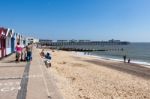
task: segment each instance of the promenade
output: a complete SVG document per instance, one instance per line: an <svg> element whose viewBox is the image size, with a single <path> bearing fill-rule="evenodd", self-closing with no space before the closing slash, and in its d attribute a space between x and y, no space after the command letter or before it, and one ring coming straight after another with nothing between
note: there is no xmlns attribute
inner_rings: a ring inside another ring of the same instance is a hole
<svg viewBox="0 0 150 99"><path fill-rule="evenodd" d="M59 94L59 93L56 88L55 84L53 84L52 78L48 73L47 69L44 64L42 60L39 56L39 50L38 50L34 48L33 51L33 60L30 62L23 62L17 63L13 60L15 60L15 54L12 54L12 55L5 58L0 61L0 99L62 99Z"/></svg>

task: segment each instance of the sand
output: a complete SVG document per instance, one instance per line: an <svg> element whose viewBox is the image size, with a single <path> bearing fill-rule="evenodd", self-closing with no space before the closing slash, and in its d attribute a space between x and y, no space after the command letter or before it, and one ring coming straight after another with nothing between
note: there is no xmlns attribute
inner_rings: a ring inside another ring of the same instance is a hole
<svg viewBox="0 0 150 99"><path fill-rule="evenodd" d="M56 51L55 52L49 51L51 53L52 57L52 67L48 69L49 73L55 77L55 82L62 95L65 99L150 99L150 69L145 67L134 64L125 64L121 62L117 62L110 60L100 60L87 56L80 56L75 53L72 52Z"/></svg>

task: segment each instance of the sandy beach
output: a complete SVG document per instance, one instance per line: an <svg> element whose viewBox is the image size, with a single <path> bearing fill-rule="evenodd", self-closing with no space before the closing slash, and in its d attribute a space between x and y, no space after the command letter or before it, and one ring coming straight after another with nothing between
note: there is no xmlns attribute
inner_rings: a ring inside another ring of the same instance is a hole
<svg viewBox="0 0 150 99"><path fill-rule="evenodd" d="M73 52L57 51L53 52L49 50L44 51L46 52L50 52L52 56L52 67L48 69L49 75L51 75L55 78L54 82L55 82L64 99L150 99L150 69L136 64L130 64L108 60L100 60L87 56L80 56ZM41 50L40 48L39 53Z"/></svg>
<svg viewBox="0 0 150 99"><path fill-rule="evenodd" d="M41 50L34 48L33 53L33 59L30 64L29 69L26 62L15 63L14 60L15 54L12 55L0 61L0 68L1 66L0 75L1 76L0 83L0 98L5 99L15 99L19 96L23 94L26 99L47 99L48 96L52 97L52 99L150 99L150 68L145 67L137 64L131 64L115 61L102 59L98 59L94 57L86 56L82 55L82 56L77 53L73 52L57 51L52 52L51 50L45 50L45 53L50 51L52 58L52 67L46 68L45 64L39 54ZM26 71L28 67L28 73ZM18 93L21 92L23 93ZM21 99L23 98L18 98Z"/></svg>

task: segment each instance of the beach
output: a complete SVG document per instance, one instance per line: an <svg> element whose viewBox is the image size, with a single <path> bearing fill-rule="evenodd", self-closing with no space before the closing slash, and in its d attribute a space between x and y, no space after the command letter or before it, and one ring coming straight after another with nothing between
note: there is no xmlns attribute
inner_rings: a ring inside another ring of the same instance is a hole
<svg viewBox="0 0 150 99"><path fill-rule="evenodd" d="M50 52L52 56L52 67L48 69L50 75L51 75L55 78L54 82L55 82L58 88L64 99L149 99L150 97L150 69L143 66L141 66L137 64L131 64L120 62L110 60L100 59L96 59L92 57L86 56L81 56L73 52L57 51L53 52L49 50L44 51L46 52Z"/></svg>
<svg viewBox="0 0 150 99"><path fill-rule="evenodd" d="M51 63L52 64L50 68L46 67L43 60L40 56L39 52L40 53L42 49L38 49L34 47L33 50L33 60L30 62L23 62L17 63L14 61L15 57L15 53L5 58L0 61L0 68L1 66L0 75L1 76L0 83L0 95L1 99L48 99L89 99L150 99L150 68L147 66L130 63L130 64L117 61L98 58L85 55L81 55L75 52L71 52L56 50L53 51L49 49L45 49L44 53L50 52L52 58Z"/></svg>

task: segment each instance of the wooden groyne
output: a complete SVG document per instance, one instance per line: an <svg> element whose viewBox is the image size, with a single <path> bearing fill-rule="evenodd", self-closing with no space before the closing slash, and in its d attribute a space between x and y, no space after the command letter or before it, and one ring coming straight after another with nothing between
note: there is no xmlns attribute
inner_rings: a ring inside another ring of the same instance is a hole
<svg viewBox="0 0 150 99"><path fill-rule="evenodd" d="M109 51L105 49L90 49L78 48L59 48L59 50L70 51L76 51L85 52L98 51Z"/></svg>
<svg viewBox="0 0 150 99"><path fill-rule="evenodd" d="M58 50L69 51L73 51L86 52L99 51L124 51L124 49L122 48L106 48L96 49L88 48L90 49L84 48L74 48L64 47L60 47L54 46L56 47L52 46L38 46L38 48L45 49L53 49Z"/></svg>

